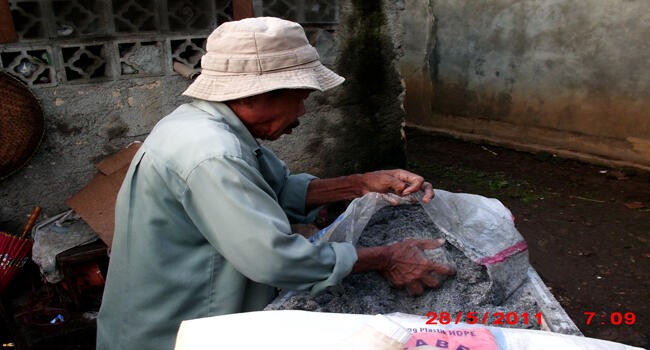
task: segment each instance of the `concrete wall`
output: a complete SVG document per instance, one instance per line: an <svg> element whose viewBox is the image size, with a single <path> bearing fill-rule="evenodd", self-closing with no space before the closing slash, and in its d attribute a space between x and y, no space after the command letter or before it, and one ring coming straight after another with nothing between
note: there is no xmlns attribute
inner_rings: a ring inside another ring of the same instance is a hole
<svg viewBox="0 0 650 350"><path fill-rule="evenodd" d="M404 55L400 62L400 68L406 87L407 125L473 140L481 140L531 151L543 150L565 156L613 166L633 166L650 170L650 33L650 3L646 0L553 0L531 1L500 0L487 2L462 0L407 0L399 20L404 34L403 43Z"/></svg>
<svg viewBox="0 0 650 350"><path fill-rule="evenodd" d="M179 76L148 78L79 85L63 85L56 87L32 89L40 100L44 110L46 130L41 145L26 167L0 182L0 230L15 232L24 224L34 205L43 207L42 219L69 209L63 201L84 187L96 173L95 163L136 140L143 140L160 118L188 99L179 95L188 84L188 80Z"/></svg>
<svg viewBox="0 0 650 350"><path fill-rule="evenodd" d="M308 115L302 119L302 125L291 135L287 135L269 145L292 169L321 176L333 176L403 165L403 146L399 128L404 116L398 98L402 91L395 63L394 33L385 8L374 1L342 1L340 11L341 23L332 30L319 31L313 39L324 62L347 78L346 83L330 92L312 94L307 103ZM96 173L94 164L133 141L144 139L158 120L188 99L178 95L188 86L189 81L176 75L136 79L32 89L41 101L45 112L46 130L42 144L27 166L0 183L0 231L18 232L35 204L43 208L42 218L68 210L64 200L84 187Z"/></svg>

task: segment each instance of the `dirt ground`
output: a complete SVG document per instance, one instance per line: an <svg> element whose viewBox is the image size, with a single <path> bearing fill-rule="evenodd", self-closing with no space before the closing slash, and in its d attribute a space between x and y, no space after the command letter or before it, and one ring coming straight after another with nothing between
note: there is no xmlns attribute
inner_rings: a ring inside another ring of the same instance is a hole
<svg viewBox="0 0 650 350"><path fill-rule="evenodd" d="M611 169L559 158L549 153L525 153L493 146L466 142L409 129L407 133L407 168L422 175L438 188L456 192L474 193L500 199L515 214L517 227L529 245L531 263L576 324L586 336L615 341L648 348L650 344L650 296L648 292L650 279L650 174L628 169ZM612 313L621 313L631 323L634 314L634 324L616 324L618 314L612 318ZM587 325L587 311L596 313L591 322Z"/></svg>

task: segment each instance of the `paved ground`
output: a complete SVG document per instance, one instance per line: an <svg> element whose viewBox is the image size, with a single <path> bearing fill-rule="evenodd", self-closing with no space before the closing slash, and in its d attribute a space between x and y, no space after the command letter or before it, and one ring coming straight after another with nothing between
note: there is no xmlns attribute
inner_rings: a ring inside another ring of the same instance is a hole
<svg viewBox="0 0 650 350"><path fill-rule="evenodd" d="M617 341L636 346L649 347L650 311L649 295L650 265L650 174L627 169L611 169L558 158L548 153L530 154L487 145L464 142L439 136L427 135L414 130L407 130L407 168L421 174L433 183L434 187L456 192L474 193L500 199L515 215L518 228L529 244L531 262L562 305L586 336ZM616 324L619 320L613 312L626 316L632 325ZM586 312L596 312L591 324L587 324Z"/></svg>

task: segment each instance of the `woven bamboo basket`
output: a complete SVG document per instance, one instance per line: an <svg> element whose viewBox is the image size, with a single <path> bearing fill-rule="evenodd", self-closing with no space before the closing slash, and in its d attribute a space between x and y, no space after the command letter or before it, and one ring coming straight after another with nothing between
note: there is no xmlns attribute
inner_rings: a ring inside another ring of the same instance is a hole
<svg viewBox="0 0 650 350"><path fill-rule="evenodd" d="M35 153L42 139L44 132L44 118L42 108L38 100L30 90L19 80L4 72L0 72L0 180L9 176L24 166Z"/></svg>

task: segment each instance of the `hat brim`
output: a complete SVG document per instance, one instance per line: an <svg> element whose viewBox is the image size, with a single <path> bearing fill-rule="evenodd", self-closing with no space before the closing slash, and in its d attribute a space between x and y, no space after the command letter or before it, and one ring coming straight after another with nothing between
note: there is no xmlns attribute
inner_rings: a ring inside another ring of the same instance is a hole
<svg viewBox="0 0 650 350"><path fill-rule="evenodd" d="M220 102L252 96L279 89L311 89L324 91L340 85L345 79L324 66L319 61L307 64L302 67L292 67L291 69L253 74L220 74L216 72L204 70L183 93L183 95L210 101Z"/></svg>

